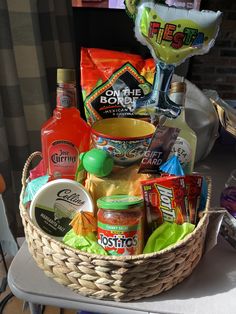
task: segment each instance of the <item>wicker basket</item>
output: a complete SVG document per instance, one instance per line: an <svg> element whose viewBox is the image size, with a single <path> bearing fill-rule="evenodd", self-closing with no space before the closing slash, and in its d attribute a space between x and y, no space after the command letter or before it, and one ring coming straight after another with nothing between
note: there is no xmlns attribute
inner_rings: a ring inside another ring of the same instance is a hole
<svg viewBox="0 0 236 314"><path fill-rule="evenodd" d="M29 250L39 267L44 270L45 274L59 283L68 287L78 293L82 295L94 298L118 301L128 301L135 300L156 295L171 288L182 281L191 274L201 258L204 246L205 239L209 216L207 212L210 203L211 185L210 180L208 186L208 195L205 213L199 222L195 230L176 245L157 253L143 254L135 256L106 256L91 254L79 251L53 239L48 236L32 223L28 212L22 204L23 195L25 190L28 170L31 162L39 153L35 152L28 159L23 170L22 183L23 184L20 200L20 210Z"/></svg>

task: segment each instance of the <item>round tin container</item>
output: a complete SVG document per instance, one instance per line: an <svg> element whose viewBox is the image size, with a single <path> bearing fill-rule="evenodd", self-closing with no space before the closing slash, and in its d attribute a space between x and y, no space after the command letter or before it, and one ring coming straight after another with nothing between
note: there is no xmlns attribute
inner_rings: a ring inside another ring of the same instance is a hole
<svg viewBox="0 0 236 314"><path fill-rule="evenodd" d="M42 230L50 236L56 239L61 240L68 231L72 228L69 224L78 211L86 211L93 212L94 205L91 197L83 185L75 181L68 179L58 179L49 182L39 189L32 201L30 207L30 216L35 225L36 225Z"/></svg>

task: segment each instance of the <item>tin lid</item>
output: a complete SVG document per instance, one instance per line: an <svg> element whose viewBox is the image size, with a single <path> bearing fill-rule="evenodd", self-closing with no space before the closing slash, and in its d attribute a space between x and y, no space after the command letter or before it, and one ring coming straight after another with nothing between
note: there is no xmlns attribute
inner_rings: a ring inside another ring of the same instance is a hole
<svg viewBox="0 0 236 314"><path fill-rule="evenodd" d="M143 200L142 198L137 196L123 195L111 195L113 196L108 196L102 197L97 200L97 206L100 208L104 209L119 210L123 210L127 209L136 205L141 205L143 204Z"/></svg>
<svg viewBox="0 0 236 314"><path fill-rule="evenodd" d="M56 179L45 184L38 190L33 199L30 206L30 216L34 224L51 237L61 240L68 231L72 228L69 224L78 211L84 211L93 212L94 206L91 196L84 187L83 185L75 181L68 179Z"/></svg>

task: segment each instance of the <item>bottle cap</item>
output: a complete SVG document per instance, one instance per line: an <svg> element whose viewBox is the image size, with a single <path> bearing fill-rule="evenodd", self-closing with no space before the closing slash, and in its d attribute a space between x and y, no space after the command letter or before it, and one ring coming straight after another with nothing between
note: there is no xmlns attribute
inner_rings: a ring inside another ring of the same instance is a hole
<svg viewBox="0 0 236 314"><path fill-rule="evenodd" d="M57 70L57 83L74 83L76 82L76 78L75 71L74 69L66 69L60 68L58 69Z"/></svg>
<svg viewBox="0 0 236 314"><path fill-rule="evenodd" d="M111 158L110 154L103 150L94 148L89 151L84 153L80 153L80 159L83 166L86 171L98 177L102 177L106 176L110 174L112 170L114 162L112 156Z"/></svg>
<svg viewBox="0 0 236 314"><path fill-rule="evenodd" d="M170 93L185 93L186 91L186 83L184 82L174 82L172 83L171 84Z"/></svg>

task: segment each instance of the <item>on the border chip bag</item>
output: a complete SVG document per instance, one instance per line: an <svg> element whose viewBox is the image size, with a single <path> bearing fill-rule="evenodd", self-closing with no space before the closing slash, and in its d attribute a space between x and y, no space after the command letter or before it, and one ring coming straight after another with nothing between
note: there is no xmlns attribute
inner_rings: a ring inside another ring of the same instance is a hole
<svg viewBox="0 0 236 314"><path fill-rule="evenodd" d="M80 64L82 93L87 123L92 124L96 121L102 119L114 117L128 117L143 118L140 115L136 116L133 113L133 102L137 99L149 93L150 93L155 69L155 65L152 58L144 60L141 56L134 54L95 48L81 48L81 60Z"/></svg>

